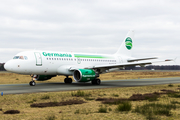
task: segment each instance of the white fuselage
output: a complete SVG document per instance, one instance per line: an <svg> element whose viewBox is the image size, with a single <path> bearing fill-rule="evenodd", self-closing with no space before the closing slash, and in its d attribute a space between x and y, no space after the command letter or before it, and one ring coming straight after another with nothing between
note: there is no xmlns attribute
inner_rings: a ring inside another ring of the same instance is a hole
<svg viewBox="0 0 180 120"><path fill-rule="evenodd" d="M113 65L119 63L127 62L127 59L130 59L123 56L110 55L100 54L96 54L76 53L63 52L47 51L26 51L24 52L18 53L13 59L6 62L5 66L6 70L16 73L25 74L30 74L49 75L72 75L73 73L74 72L67 69L72 68L70 67L75 68L81 69L80 68L84 69L86 67L98 65L102 65L106 64Z"/></svg>

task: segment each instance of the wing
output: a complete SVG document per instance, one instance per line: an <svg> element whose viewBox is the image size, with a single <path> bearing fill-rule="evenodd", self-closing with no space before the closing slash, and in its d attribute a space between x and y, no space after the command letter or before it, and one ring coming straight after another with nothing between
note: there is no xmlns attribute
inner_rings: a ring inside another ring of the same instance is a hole
<svg viewBox="0 0 180 120"><path fill-rule="evenodd" d="M143 66L148 65L153 63L160 62L173 61L173 59L168 59L156 61L151 62L153 61L138 61L138 63L136 58L136 60L134 59L136 62L131 62L133 61L125 63L111 64L97 65L84 67L82 66L71 66L71 67L69 66L68 70L73 71L79 69L92 69L96 70L100 73L111 72L109 71L119 70L119 68L124 68L130 66L138 66L136 65ZM147 59L148 58L143 58L143 60ZM154 57L153 59L155 59ZM140 60L139 58L138 60Z"/></svg>
<svg viewBox="0 0 180 120"><path fill-rule="evenodd" d="M112 64L101 65L97 65L89 67L84 68L86 69L101 69L105 70L115 68L120 68L130 66L138 66L136 65L142 66L154 63L159 62L173 61L171 60L173 59L164 59L166 60L152 61L154 62L148 61L144 62L146 61L140 62L132 62L126 63Z"/></svg>

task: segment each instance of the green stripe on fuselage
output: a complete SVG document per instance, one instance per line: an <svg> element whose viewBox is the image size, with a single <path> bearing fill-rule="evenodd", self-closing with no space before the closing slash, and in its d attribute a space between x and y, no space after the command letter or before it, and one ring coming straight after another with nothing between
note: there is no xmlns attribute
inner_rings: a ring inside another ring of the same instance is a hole
<svg viewBox="0 0 180 120"><path fill-rule="evenodd" d="M75 57L84 58L107 58L109 57L105 57L100 55L90 55L78 54L74 54Z"/></svg>

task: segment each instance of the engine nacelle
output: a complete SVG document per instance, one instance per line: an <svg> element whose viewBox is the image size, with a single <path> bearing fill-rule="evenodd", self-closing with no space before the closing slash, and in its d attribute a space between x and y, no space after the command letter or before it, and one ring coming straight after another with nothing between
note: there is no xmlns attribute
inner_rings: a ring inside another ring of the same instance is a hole
<svg viewBox="0 0 180 120"><path fill-rule="evenodd" d="M32 75L33 80L42 81L43 81L51 79L51 78L57 76L55 75Z"/></svg>
<svg viewBox="0 0 180 120"><path fill-rule="evenodd" d="M73 74L73 77L75 81L80 82L86 82L94 80L96 78L96 74L94 70L90 69L77 69L79 70L75 70Z"/></svg>

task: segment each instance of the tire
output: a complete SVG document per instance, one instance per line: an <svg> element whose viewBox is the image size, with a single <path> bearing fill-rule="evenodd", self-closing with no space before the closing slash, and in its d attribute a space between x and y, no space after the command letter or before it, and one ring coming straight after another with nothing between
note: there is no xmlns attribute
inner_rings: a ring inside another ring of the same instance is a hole
<svg viewBox="0 0 180 120"><path fill-rule="evenodd" d="M30 80L29 85L32 86L32 81L31 82Z"/></svg>
<svg viewBox="0 0 180 120"><path fill-rule="evenodd" d="M100 79L94 79L93 81L92 79L92 84L95 85L100 85L101 81Z"/></svg>
<svg viewBox="0 0 180 120"><path fill-rule="evenodd" d="M101 80L100 79L96 79L96 85L100 85L101 84Z"/></svg>
<svg viewBox="0 0 180 120"><path fill-rule="evenodd" d="M72 79L70 78L65 78L64 81L64 83L69 84L71 84L72 83Z"/></svg>
<svg viewBox="0 0 180 120"><path fill-rule="evenodd" d="M68 78L65 78L64 80L64 84L65 82L67 85L68 81Z"/></svg>
<svg viewBox="0 0 180 120"><path fill-rule="evenodd" d="M95 79L90 82L94 85L95 85Z"/></svg>
<svg viewBox="0 0 180 120"><path fill-rule="evenodd" d="M68 80L69 85L70 84L72 83L72 79L70 77Z"/></svg>
<svg viewBox="0 0 180 120"><path fill-rule="evenodd" d="M33 81L32 84L32 86L35 86L36 84L37 83Z"/></svg>
<svg viewBox="0 0 180 120"><path fill-rule="evenodd" d="M37 84L33 81L30 81L29 84L31 86L35 86Z"/></svg>

